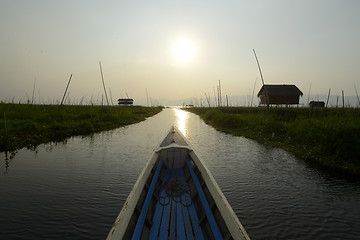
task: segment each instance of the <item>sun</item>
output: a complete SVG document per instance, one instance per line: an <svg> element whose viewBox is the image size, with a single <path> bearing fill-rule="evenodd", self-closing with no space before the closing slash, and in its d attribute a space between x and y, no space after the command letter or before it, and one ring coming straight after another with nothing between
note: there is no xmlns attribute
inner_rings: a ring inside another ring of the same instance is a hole
<svg viewBox="0 0 360 240"><path fill-rule="evenodd" d="M194 43L188 39L182 39L175 42L172 47L172 53L174 58L178 61L183 63L187 63L193 60L195 56L196 52L196 49Z"/></svg>

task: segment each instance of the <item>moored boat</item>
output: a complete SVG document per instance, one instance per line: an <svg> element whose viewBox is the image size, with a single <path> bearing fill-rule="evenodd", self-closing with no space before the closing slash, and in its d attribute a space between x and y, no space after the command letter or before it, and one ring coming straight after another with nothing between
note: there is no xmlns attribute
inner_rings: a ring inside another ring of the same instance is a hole
<svg viewBox="0 0 360 240"><path fill-rule="evenodd" d="M208 169L196 155L191 144L174 125L164 139L155 150L142 171L109 233L107 239L235 239L250 240L248 235Z"/></svg>

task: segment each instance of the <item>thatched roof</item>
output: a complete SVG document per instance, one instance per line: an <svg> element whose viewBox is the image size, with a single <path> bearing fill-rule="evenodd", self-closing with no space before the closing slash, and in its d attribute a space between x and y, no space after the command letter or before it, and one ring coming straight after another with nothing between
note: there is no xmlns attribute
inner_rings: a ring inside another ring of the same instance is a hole
<svg viewBox="0 0 360 240"><path fill-rule="evenodd" d="M259 97L260 95L277 96L301 96L304 94L294 85L263 85L259 92L257 96Z"/></svg>

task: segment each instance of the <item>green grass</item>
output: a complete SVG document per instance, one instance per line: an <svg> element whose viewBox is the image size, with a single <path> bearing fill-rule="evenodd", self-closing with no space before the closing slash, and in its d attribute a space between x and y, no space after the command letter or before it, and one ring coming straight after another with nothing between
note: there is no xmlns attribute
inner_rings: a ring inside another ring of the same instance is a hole
<svg viewBox="0 0 360 240"><path fill-rule="evenodd" d="M308 161L319 163L326 166L357 174L360 174L360 109L321 109L299 108L192 108L187 110L198 115L207 123L221 131L235 135L247 137L272 146L281 147Z"/></svg>
<svg viewBox="0 0 360 240"><path fill-rule="evenodd" d="M113 129L122 126L139 122L160 112L163 107L152 107L152 108L136 106L126 107L84 106L63 106L59 110L59 106L51 105L10 104L0 103L0 111L1 115L0 122L0 151L10 151L25 147L33 148L39 144L54 141L62 141L70 136L81 135L87 135L96 132ZM5 130L4 113L6 121L6 128Z"/></svg>

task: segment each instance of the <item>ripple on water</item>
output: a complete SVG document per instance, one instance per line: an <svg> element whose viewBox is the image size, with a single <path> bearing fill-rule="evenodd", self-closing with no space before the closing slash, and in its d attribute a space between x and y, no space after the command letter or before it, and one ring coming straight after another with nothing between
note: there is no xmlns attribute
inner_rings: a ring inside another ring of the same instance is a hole
<svg viewBox="0 0 360 240"><path fill-rule="evenodd" d="M167 109L160 114L141 123L88 137L75 137L68 140L66 144L51 144L39 146L36 153L21 149L9 164L8 173L0 176L0 214L0 239L64 239L104 239L110 229L144 165L149 158L154 148L173 123L178 124L172 109ZM184 118L187 137L194 146L197 153L212 173L243 225L253 239L357 239L360 234L360 185L358 180L345 179L308 166L301 160L282 150L263 146L251 140L221 133L206 125L195 115L189 114Z"/></svg>

